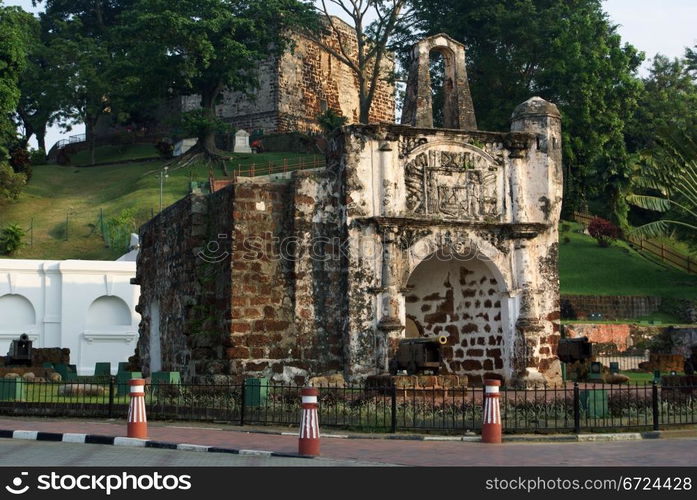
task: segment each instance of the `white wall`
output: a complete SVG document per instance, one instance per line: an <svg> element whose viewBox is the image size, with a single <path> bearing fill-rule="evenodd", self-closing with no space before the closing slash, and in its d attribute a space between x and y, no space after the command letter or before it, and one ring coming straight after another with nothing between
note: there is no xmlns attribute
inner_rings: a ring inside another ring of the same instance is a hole
<svg viewBox="0 0 697 500"><path fill-rule="evenodd" d="M136 271L136 262L91 261L72 260L55 261L0 259L0 355L6 355L11 341L26 332L36 347L58 347L70 349L70 362L77 365L79 375L93 375L95 363L110 361L114 375L119 362L125 361L135 352L140 316L134 311L140 294L139 287L129 284Z"/></svg>

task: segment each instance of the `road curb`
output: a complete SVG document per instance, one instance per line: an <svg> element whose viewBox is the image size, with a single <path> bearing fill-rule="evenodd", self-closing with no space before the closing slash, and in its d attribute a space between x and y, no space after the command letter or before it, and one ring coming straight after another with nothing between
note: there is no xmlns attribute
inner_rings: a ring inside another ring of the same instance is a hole
<svg viewBox="0 0 697 500"><path fill-rule="evenodd" d="M0 438L6 438L28 440L60 442L83 444L96 444L129 447L139 447L200 452L237 454L243 456L257 456L314 459L318 457L287 453L282 453L265 450L256 450L219 447L199 445L187 443L178 443L114 436L71 433L59 433L24 430L14 430L0 429Z"/></svg>

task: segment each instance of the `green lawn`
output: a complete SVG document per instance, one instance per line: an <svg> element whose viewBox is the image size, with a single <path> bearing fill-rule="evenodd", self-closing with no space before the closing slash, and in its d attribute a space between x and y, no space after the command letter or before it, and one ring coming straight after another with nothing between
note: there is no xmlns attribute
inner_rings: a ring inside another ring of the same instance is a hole
<svg viewBox="0 0 697 500"><path fill-rule="evenodd" d="M128 160L154 158L158 158L158 153L153 144L129 144L131 145L105 146L101 146L95 149L95 163L101 163ZM71 157L71 164L75 166L86 166L90 164L90 155L88 150L82 150Z"/></svg>
<svg viewBox="0 0 697 500"><path fill-rule="evenodd" d="M160 210L160 173L164 160L84 168L75 166L39 165L34 167L33 177L18 201L0 206L0 228L15 222L27 231L26 245L12 257L32 259L97 259L112 260L124 253L121 249L107 248L99 232L100 214L107 220L118 215L125 209L134 209L137 227ZM291 153L263 153L250 155L235 155L231 163L244 175L251 171L253 163L256 176L267 173L259 166L281 172L285 163L290 171L295 169L302 160L307 167L316 156ZM206 182L209 176L208 166L200 165L170 170L163 186L163 207L167 207L188 194L191 181ZM222 171L218 171L215 178L223 178ZM128 149L126 156L138 153L136 148L136 153Z"/></svg>
<svg viewBox="0 0 697 500"><path fill-rule="evenodd" d="M668 269L643 257L623 242L616 242L609 248L600 248L594 239L578 232L580 225L572 223L563 223L571 225L571 230L560 233L560 248L559 265L561 293L566 294L595 295L653 295L667 297L696 299L697 295L697 275L692 275L673 269ZM568 243L563 242L568 238Z"/></svg>

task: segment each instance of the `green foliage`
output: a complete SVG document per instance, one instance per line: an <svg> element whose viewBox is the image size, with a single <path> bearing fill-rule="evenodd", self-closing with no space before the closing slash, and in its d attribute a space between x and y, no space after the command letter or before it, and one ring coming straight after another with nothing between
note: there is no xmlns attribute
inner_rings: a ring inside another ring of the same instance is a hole
<svg viewBox="0 0 697 500"><path fill-rule="evenodd" d="M0 231L0 254L10 255L23 246L22 240L25 235L25 231L17 224L11 224L1 230Z"/></svg>
<svg viewBox="0 0 697 500"><path fill-rule="evenodd" d="M45 140L46 127L60 121L58 113L60 109L63 97L67 89L65 85L66 75L61 75L57 66L63 56L46 43L46 31L42 29L40 20L31 14L26 13L22 17L23 29L28 41L28 58L26 67L20 76L19 83L21 95L16 111L17 120L22 126L24 134L21 142L25 147L31 137L36 134L39 149L46 150Z"/></svg>
<svg viewBox="0 0 697 500"><path fill-rule="evenodd" d="M634 233L648 238L666 234L673 229L694 245L697 244L697 133L694 129L686 130L662 129L656 138L656 146L643 156L643 161L638 165L634 182L634 191L626 197L630 203L642 209L661 214L661 218L644 224L634 229Z"/></svg>
<svg viewBox="0 0 697 500"><path fill-rule="evenodd" d="M160 140L155 144L155 148L157 151L160 158L166 159L170 159L173 157L173 153L174 147L172 143L168 141L164 140Z"/></svg>
<svg viewBox="0 0 697 500"><path fill-rule="evenodd" d="M46 163L46 153L43 149L39 148L40 149L32 149L30 152L30 160L32 165L41 165Z"/></svg>
<svg viewBox="0 0 697 500"><path fill-rule="evenodd" d="M125 252L128 248L131 233L136 232L136 208L128 208L122 210L118 215L111 217L99 221L99 228L105 243L109 247Z"/></svg>
<svg viewBox="0 0 697 500"><path fill-rule="evenodd" d="M536 94L558 105L563 115L565 210L578 207L594 197L619 212L623 210L621 192L628 182L631 171L629 158L624 139L626 120L636 108L640 83L634 75L643 57L634 47L622 43L615 26L610 23L599 0L494 0L483 2L476 0L414 0L418 21L415 26L424 34L446 33L467 46L469 76L479 127L486 130L504 130L509 127L510 115L515 106ZM404 41L413 42L421 33Z"/></svg>
<svg viewBox="0 0 697 500"><path fill-rule="evenodd" d="M207 113L200 109L185 112L180 114L177 124L177 129L179 129L179 135L186 137L205 137L212 134L225 134L230 130L230 126L221 119L214 115Z"/></svg>
<svg viewBox="0 0 697 500"><path fill-rule="evenodd" d="M329 107L327 110L317 116L317 120L323 131L327 135L340 128L346 124L347 118L338 113Z"/></svg>
<svg viewBox="0 0 697 500"><path fill-rule="evenodd" d="M16 200L18 199L22 189L26 184L26 176L21 173L15 173L13 169L8 164L0 162L0 203L9 200Z"/></svg>
<svg viewBox="0 0 697 500"><path fill-rule="evenodd" d="M26 181L26 177L22 174L15 174L6 162L8 158L10 146L16 143L16 133L14 124L10 118L11 114L16 108L20 95L18 83L20 76L26 65L27 39L22 28L22 18L25 13L17 7L5 7L0 4L0 201L17 198L22 187Z"/></svg>
<svg viewBox="0 0 697 500"><path fill-rule="evenodd" d="M21 173L25 175L27 183L31 180L32 174L32 164L30 154L24 147L15 146L10 151L10 157L9 161L10 165L16 173Z"/></svg>
<svg viewBox="0 0 697 500"><path fill-rule="evenodd" d="M214 149L215 114L214 109L223 88L247 92L253 91L258 86L257 73L262 62L269 57L282 53L289 46L291 38L285 36L285 30L305 22L312 13L311 5L294 0L270 0L263 2L249 2L242 0L139 0L123 17L122 39L130 41L128 45L129 61L138 69L129 74L146 95L195 94L201 95L201 112L189 116L207 119L196 121L199 141L204 149Z"/></svg>
<svg viewBox="0 0 697 500"><path fill-rule="evenodd" d="M689 129L697 126L697 82L690 73L688 61L677 59L672 60L658 53L653 59L648 76L642 79L643 86L640 96L639 105L632 119L628 123L626 137L630 151L639 153L656 147L659 133L670 128Z"/></svg>

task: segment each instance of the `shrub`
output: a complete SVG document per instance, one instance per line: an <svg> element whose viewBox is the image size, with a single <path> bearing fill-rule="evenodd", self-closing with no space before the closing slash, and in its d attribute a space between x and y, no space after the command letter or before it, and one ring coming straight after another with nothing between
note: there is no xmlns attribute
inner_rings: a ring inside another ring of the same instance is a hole
<svg viewBox="0 0 697 500"><path fill-rule="evenodd" d="M340 128L346 123L347 119L346 117L342 116L330 108L323 113L317 116L317 120L323 131L327 135L336 130Z"/></svg>
<svg viewBox="0 0 697 500"><path fill-rule="evenodd" d="M253 130L249 137L250 143L259 140L263 137L264 133L263 129L257 129Z"/></svg>
<svg viewBox="0 0 697 500"><path fill-rule="evenodd" d="M118 249L122 251L127 251L130 238L130 234L136 230L136 219L135 221L136 212L134 208L123 209L118 215L106 219L100 222L100 230L106 245L110 247Z"/></svg>
<svg viewBox="0 0 697 500"><path fill-rule="evenodd" d="M159 156L164 159L170 159L173 157L173 153L174 147L172 143L168 141L164 140L160 140L155 144L155 148L158 152Z"/></svg>
<svg viewBox="0 0 697 500"><path fill-rule="evenodd" d="M0 163L0 202L7 200L15 200L19 197L21 190L26 183L26 178L25 174L17 173L7 164Z"/></svg>
<svg viewBox="0 0 697 500"><path fill-rule="evenodd" d="M32 165L41 165L46 163L46 152L42 149L38 149L30 151L30 158Z"/></svg>
<svg viewBox="0 0 697 500"><path fill-rule="evenodd" d="M6 255L10 255L23 246L22 240L25 235L25 231L17 224L11 224L0 231L0 253Z"/></svg>
<svg viewBox="0 0 697 500"><path fill-rule="evenodd" d="M588 230L589 234L595 239L601 247L609 247L612 242L618 238L619 234L619 229L609 221L600 217L596 217L589 222Z"/></svg>
<svg viewBox="0 0 697 500"><path fill-rule="evenodd" d="M30 155L26 148L17 146L12 148L10 151L10 157L9 162L13 169L17 173L24 174L28 183L32 176L32 164Z"/></svg>

